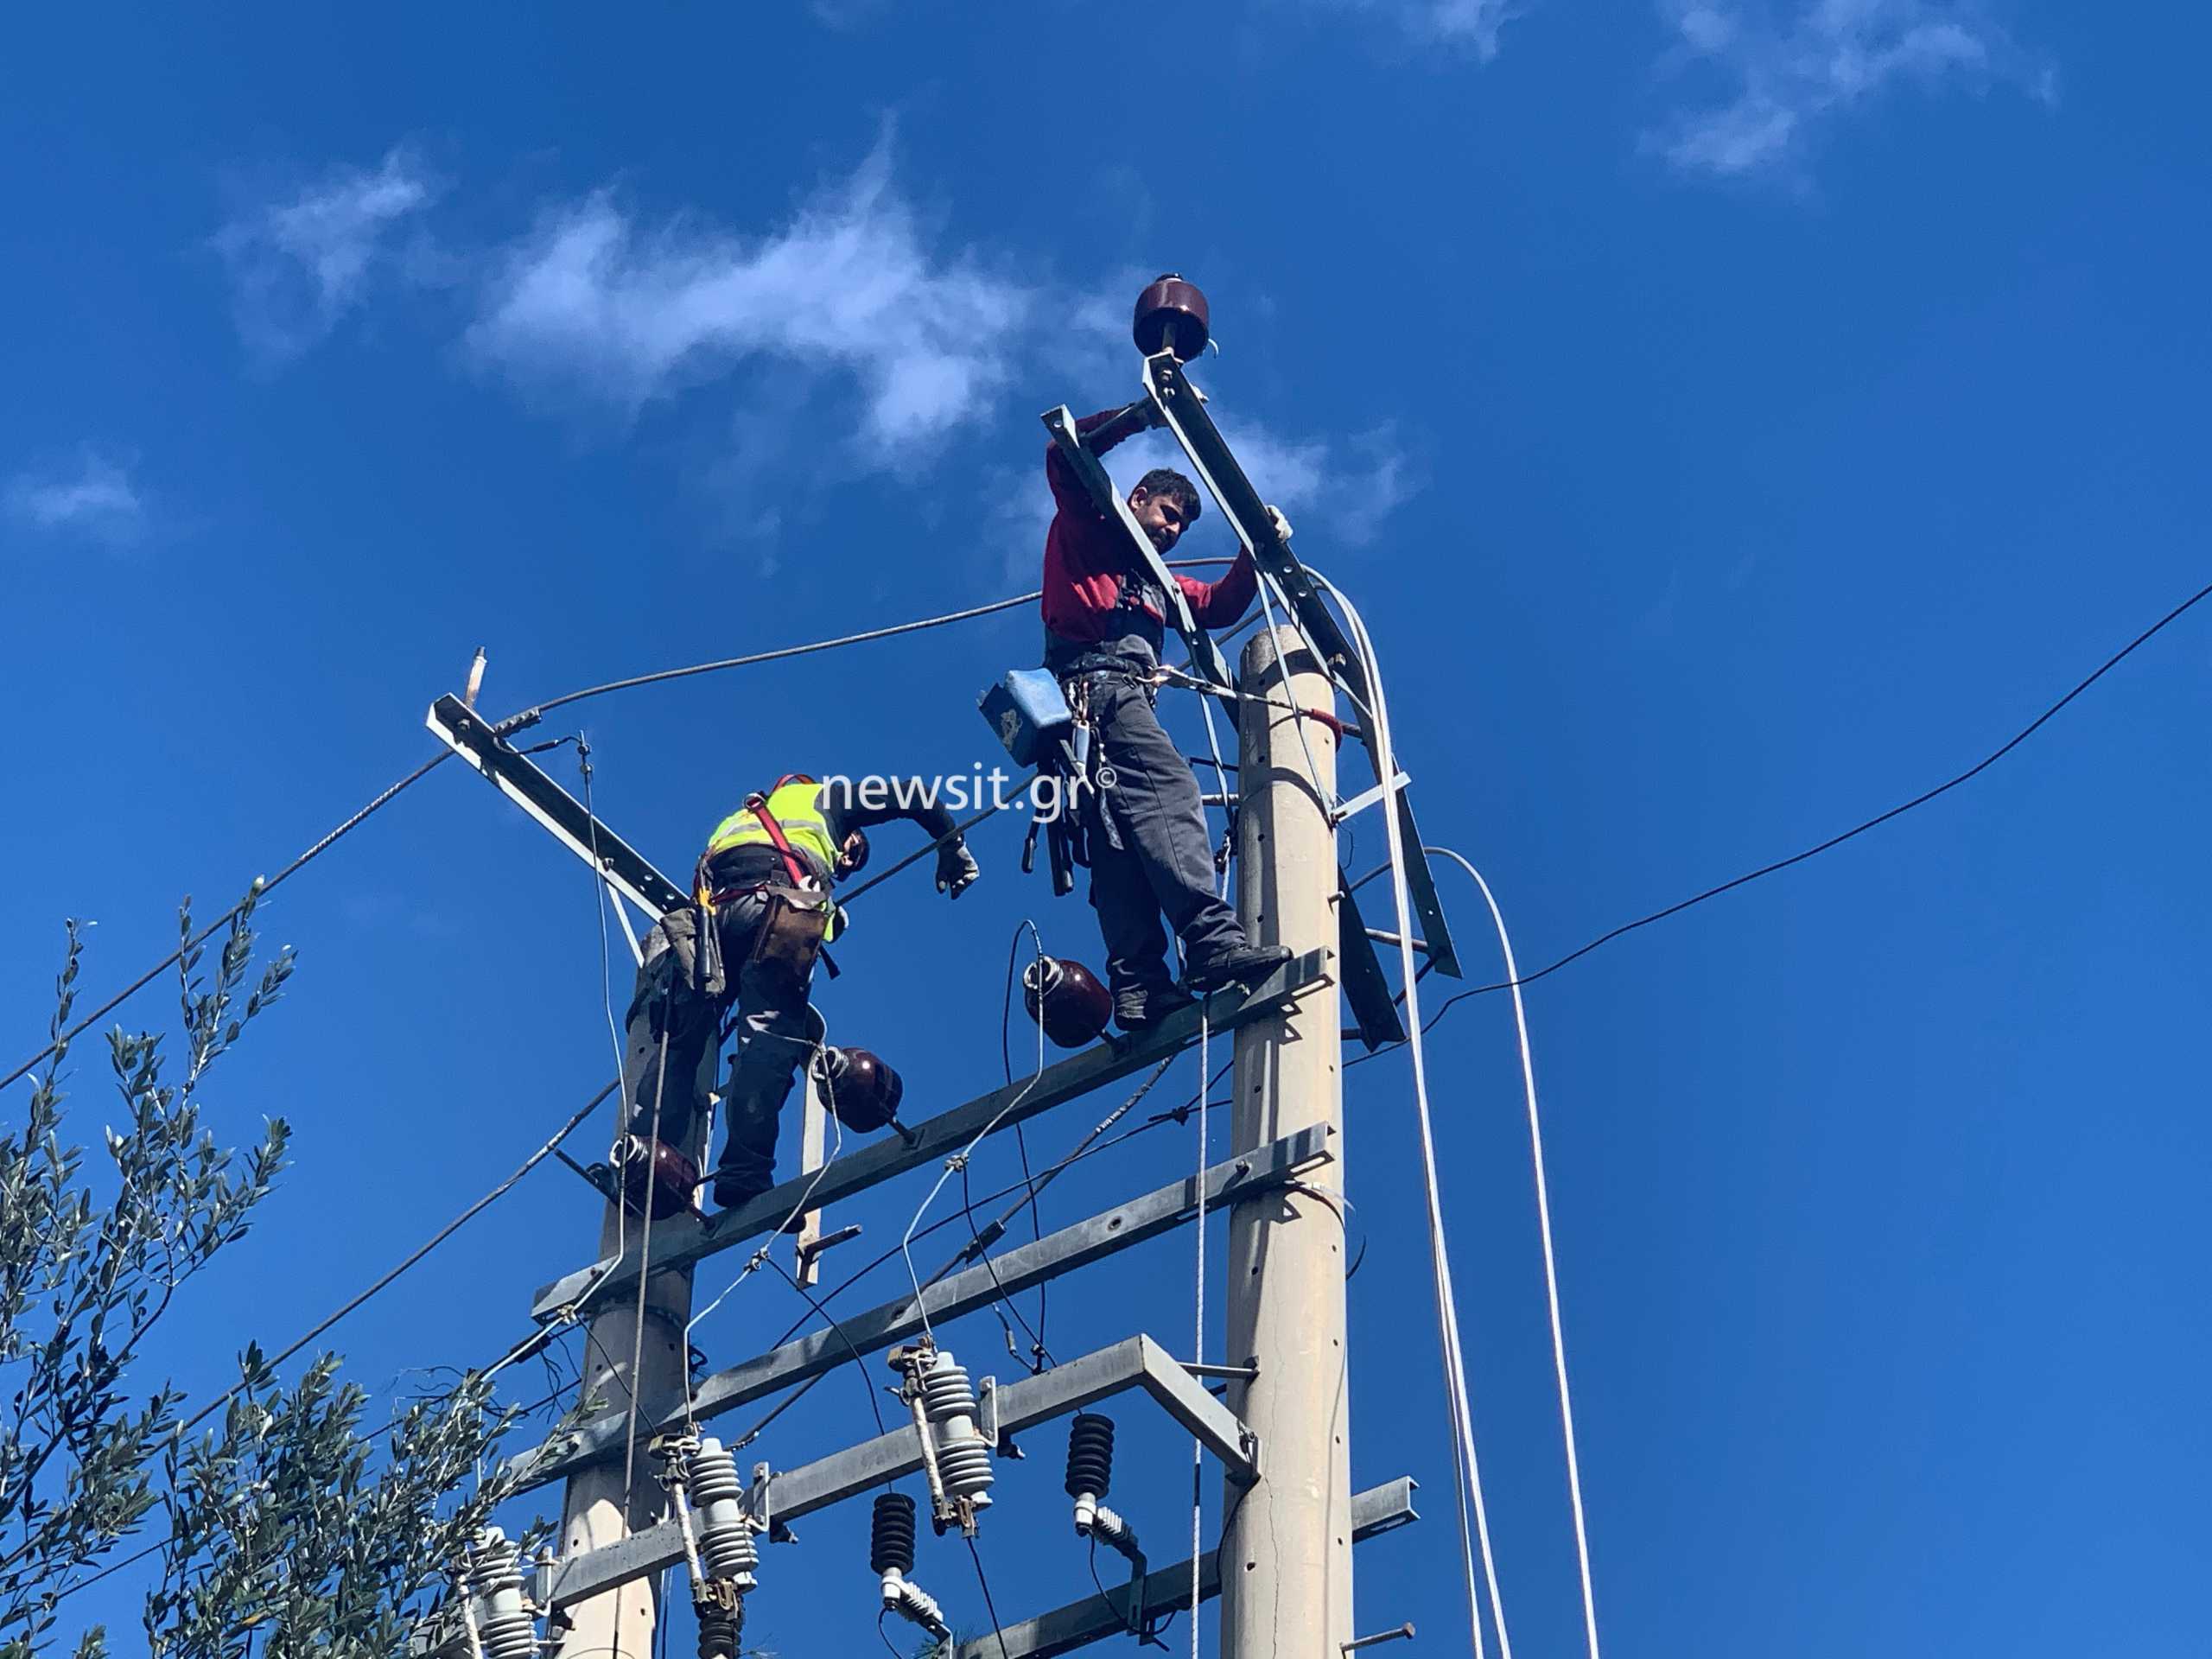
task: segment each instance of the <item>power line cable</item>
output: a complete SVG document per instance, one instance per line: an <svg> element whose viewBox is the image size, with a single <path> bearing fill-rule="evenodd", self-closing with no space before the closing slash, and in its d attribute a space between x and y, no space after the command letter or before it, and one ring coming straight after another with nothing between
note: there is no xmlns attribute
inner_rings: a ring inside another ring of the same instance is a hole
<svg viewBox="0 0 2212 1659"><path fill-rule="evenodd" d="M566 693L499 721L494 729L502 738L534 724L554 709L618 691L684 677L764 664L938 627L993 614L1037 601L1040 594L1035 591L956 612L830 639L632 677ZM453 756L451 749L442 749L382 791L257 888L254 898L262 898L302 869L429 772ZM243 902L222 916L180 950L163 959L81 1021L0 1080L2 1088L24 1077L64 1042L73 1040L230 923L243 907Z"/></svg>
<svg viewBox="0 0 2212 1659"><path fill-rule="evenodd" d="M129 1555L107 1565L81 1580L58 1589L47 1605L48 1611L78 1592L153 1555L174 1541L174 1533L165 1533ZM527 1418L576 1386L582 1376L564 1383L517 1413L518 1418ZM389 1434L406 1419L406 1411L399 1411L364 1438L374 1441ZM189 1423L174 1432L181 1434ZM489 1370L477 1374L480 1376L489 1376Z"/></svg>
<svg viewBox="0 0 2212 1659"><path fill-rule="evenodd" d="M974 1537L969 1535L965 1540L972 1559L988 1614L990 1619L1001 1659L1008 1659L1008 1651L1002 1627L995 1608L995 1602L981 1559L979 1548Z"/></svg>
<svg viewBox="0 0 2212 1659"><path fill-rule="evenodd" d="M1524 1000L1517 982L1511 991L1530 1143L1547 1300L1572 1516L1574 1531L1588 1659L1600 1659L1592 1580L1578 1447L1569 1386L1548 1191L1532 1055ZM1491 887L1473 864L1452 849L1424 846L1423 855L1452 859L1478 884L1494 922L1509 982L1517 972L1510 936Z"/></svg>
<svg viewBox="0 0 2212 1659"><path fill-rule="evenodd" d="M1904 802L1799 852L1763 866L1607 931L1533 973L1514 979L1460 991L1440 1006L1434 1019L1465 998L1535 983L1617 939L1757 880L1808 861L1933 801L1974 779L2015 750L2104 677L2176 620L2212 594L2212 586L2207 584L2138 634L1999 747L1967 768Z"/></svg>
<svg viewBox="0 0 2212 1659"><path fill-rule="evenodd" d="M1418 1000L1419 977L1414 959L1411 904L1406 876L1407 855L1390 785L1398 773L1382 680L1370 639L1357 607L1318 574L1314 579L1334 597L1351 628L1352 641L1362 659L1371 703L1370 718L1377 773L1386 790L1382 814L1393 874L1392 885L1413 1064L1413 1077L1440 1342L1459 1471L1463 1552L1473 1649L1481 1653L1481 1608L1465 1521L1471 1509L1502 1659L1512 1659L1480 1476L1470 1394L1443 1215Z"/></svg>
<svg viewBox="0 0 2212 1659"><path fill-rule="evenodd" d="M1103 1143L1096 1138L1133 1108L1165 1074L1174 1057L1163 1060L1147 1081L1083 1138L1077 1148L1047 1168L1033 1183L1011 1182L980 1202L989 1202L1028 1186L1041 1191L1070 1166L1170 1122L1182 1122L1188 1107L1161 1114ZM752 1444L785 1412L798 1403L822 1380L820 1375L796 1386L732 1443L733 1450ZM906 1254L911 1242L903 1239L862 1266L822 1296L823 1305L850 1288L880 1268ZM963 1262L972 1259L975 1240L931 1275L924 1287L933 1286ZM916 1240L954 1224L963 1217L948 1216L931 1224L912 1236ZM804 1325L804 1319L787 1327L771 1346L781 1346ZM1009 1215L1000 1217L983 1231L995 1236L1011 1219Z"/></svg>
<svg viewBox="0 0 2212 1659"><path fill-rule="evenodd" d="M1613 939L1813 856L1948 791L1992 764L2151 639L2212 594L2208 584L2146 629L2010 742L1966 773L1829 841L1618 928L1520 982L1532 983ZM968 609L854 634L609 682L556 697L499 722L501 733L521 729L556 708L577 701L659 682L752 665L928 629L1008 610L1039 599L1033 592ZM265 897L448 757L452 751L442 750L383 791L274 876L264 881L257 897ZM162 960L64 1034L61 1041L73 1040L182 958L183 950ZM51 1043L0 1079L0 1088L19 1080L56 1050ZM198 947L235 918L236 906L194 938L188 949ZM852 892L849 900L933 849L928 847ZM1170 561L1176 567L1221 563L1219 558ZM1500 983L1459 993L1462 997L1507 988ZM963 826L969 829L999 810L995 806Z"/></svg>
<svg viewBox="0 0 2212 1659"><path fill-rule="evenodd" d="M313 861L451 755L443 750L374 797L369 802L271 877L258 880L248 900L243 900L61 1035L0 1079L0 1087L5 1087L23 1077L59 1048L80 1035L230 924L241 913L249 901L257 905L282 884Z"/></svg>
<svg viewBox="0 0 2212 1659"><path fill-rule="evenodd" d="M639 675L564 693L501 722L501 730L520 729L557 708L619 691L867 643L978 619L1038 601L1041 595L1035 591L933 617L867 630L828 639Z"/></svg>
<svg viewBox="0 0 2212 1659"><path fill-rule="evenodd" d="M1010 1052L1011 1000L1022 931L1026 928L1033 942L1039 987L1039 1005L1033 1014L1039 1027L1039 1066L1042 1069L1044 1042L1042 995L1044 951L1041 937L1033 919L1026 918L1014 932L1010 944L1001 1001L1001 1039L1003 1077L1007 1086L1013 1084ZM1013 1127L1017 1153L1028 1194L1033 1238L1042 1241L1041 1213L1036 1201L1037 1191L1027 1147L1025 1126L1018 1123ZM1048 1306L1046 1287L1041 1281L1038 1287L1038 1317L1033 1333L1033 1373L1041 1370L1050 1360L1046 1337ZM963 1211L969 1222L972 1240L988 1263L988 1246L975 1231L968 1171L964 1166L961 1171Z"/></svg>
<svg viewBox="0 0 2212 1659"><path fill-rule="evenodd" d="M607 1084L565 1122L551 1138L528 1156L514 1172L470 1205L365 1289L317 1324L265 1363L270 1370L294 1356L380 1294L477 1216L503 1197L556 1149L618 1086L619 1080ZM175 1433L180 1436L238 1396L248 1386L242 1382L179 1426Z"/></svg>
<svg viewBox="0 0 2212 1659"><path fill-rule="evenodd" d="M842 1325L804 1285L786 1268L771 1255L766 1257L767 1262L829 1326L844 1345L859 1371L879 1434L888 1433L877 1390L868 1377L865 1359Z"/></svg>

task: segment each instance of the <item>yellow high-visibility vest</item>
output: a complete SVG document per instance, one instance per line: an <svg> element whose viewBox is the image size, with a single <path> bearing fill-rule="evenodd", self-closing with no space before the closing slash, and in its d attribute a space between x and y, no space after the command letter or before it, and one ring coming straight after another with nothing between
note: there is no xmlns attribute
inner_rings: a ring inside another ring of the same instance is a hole
<svg viewBox="0 0 2212 1659"><path fill-rule="evenodd" d="M819 802L823 785L804 778L779 784L768 795L764 805L801 861L817 860L825 885L835 879L837 853ZM761 846L781 853L756 810L743 807L718 823L709 839L703 862L727 850L743 846ZM824 896L828 914L824 941L835 939L842 931L843 912Z"/></svg>
<svg viewBox="0 0 2212 1659"><path fill-rule="evenodd" d="M817 861L825 880L834 874L838 855L820 804L822 785L809 779L782 783L768 795L765 804L793 849ZM775 843L759 815L748 808L741 808L722 820L711 835L705 855L709 860L723 852L742 846L765 846L773 850Z"/></svg>

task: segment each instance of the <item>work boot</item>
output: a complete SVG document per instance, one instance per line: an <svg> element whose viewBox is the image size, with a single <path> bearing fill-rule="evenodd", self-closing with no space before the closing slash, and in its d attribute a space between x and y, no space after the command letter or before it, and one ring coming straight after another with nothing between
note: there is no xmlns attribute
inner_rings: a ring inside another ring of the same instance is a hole
<svg viewBox="0 0 2212 1659"><path fill-rule="evenodd" d="M1138 1038L1156 1028L1160 1023L1180 1010L1192 1005L1196 999L1179 988L1171 986L1125 993L1115 999L1115 1022L1125 1037Z"/></svg>
<svg viewBox="0 0 2212 1659"><path fill-rule="evenodd" d="M1192 991L1204 994L1230 983L1252 984L1289 960L1290 952L1280 945L1262 945L1248 944L1228 949L1190 965L1184 981Z"/></svg>
<svg viewBox="0 0 2212 1659"><path fill-rule="evenodd" d="M723 1170L717 1172L712 1185L712 1197L717 1208L724 1211L741 1208L771 1190L774 1184L772 1173L756 1174Z"/></svg>

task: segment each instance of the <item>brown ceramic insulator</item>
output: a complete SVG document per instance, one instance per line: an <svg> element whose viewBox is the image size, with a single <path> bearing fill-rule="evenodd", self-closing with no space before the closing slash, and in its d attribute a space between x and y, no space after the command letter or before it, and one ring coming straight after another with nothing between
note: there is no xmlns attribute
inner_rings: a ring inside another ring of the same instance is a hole
<svg viewBox="0 0 2212 1659"><path fill-rule="evenodd" d="M1173 330L1173 353L1178 361L1188 361L1202 353L1210 340L1210 314L1203 292L1175 273L1166 273L1146 288L1138 298L1134 315L1133 338L1141 353L1150 357L1170 348L1169 335Z"/></svg>
<svg viewBox="0 0 2212 1659"><path fill-rule="evenodd" d="M1112 1012L1112 1000L1105 987L1080 963L1047 957L1030 964L1023 974L1024 1007L1052 1043L1063 1048L1079 1048L1095 1041L1103 1033Z"/></svg>
<svg viewBox="0 0 2212 1659"><path fill-rule="evenodd" d="M631 1207L647 1210L655 1219L662 1219L691 1207L692 1196L700 1181L696 1165L675 1147L632 1135L618 1150L623 1191Z"/></svg>
<svg viewBox="0 0 2212 1659"><path fill-rule="evenodd" d="M830 1093L833 1112L846 1128L862 1134L879 1131L894 1122L903 1094L903 1081L898 1072L871 1051L846 1046L844 1068Z"/></svg>

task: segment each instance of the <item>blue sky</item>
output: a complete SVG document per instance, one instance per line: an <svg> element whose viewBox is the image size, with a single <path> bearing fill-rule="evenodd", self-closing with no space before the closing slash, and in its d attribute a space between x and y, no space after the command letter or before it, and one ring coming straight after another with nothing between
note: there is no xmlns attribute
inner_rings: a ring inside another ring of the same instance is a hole
<svg viewBox="0 0 2212 1659"><path fill-rule="evenodd" d="M495 710L602 679L955 608L1030 587L1044 518L1038 410L1131 396L1128 299L1168 267L1205 284L1224 351L1200 371L1224 429L1375 626L1428 836L1465 851L1496 885L1527 964L1891 804L1977 757L2204 577L2204 20L2195 10L1864 0L1592 7L1574 0L1264 0L1154 22L1104 7L838 4L749 13L244 10L213 27L160 9L56 8L18 20L5 67L11 391L0 410L0 568L14 625L0 680L15 717L0 969L19 1050L36 1046L63 914L97 918L92 986L118 985L167 949L181 893L215 910L428 753L420 713L487 644ZM2192 617L1972 788L1821 860L1610 947L1530 993L1603 1634L1619 1656L2202 1650L2187 1582L2206 1553L2203 1255L2207 640ZM582 871L466 772L445 768L278 896L267 923L302 959L292 996L224 1070L212 1107L238 1140L267 1111L293 1118L299 1166L161 1357L206 1389L248 1338L287 1342L503 1174L610 1071L591 892ZM964 770L993 753L973 696L1037 645L1025 616L583 706L604 815L671 870L740 793L787 770ZM1522 1653L1573 1651L1580 1627L1510 1011L1494 998L1456 1010L1433 1042L1447 1198L1508 1614ZM1355 1483L1418 1476L1428 1520L1362 1551L1361 1627L1416 1621L1425 1649L1465 1644L1405 1065L1396 1058L1352 1074ZM885 891L822 1001L833 1033L893 1056L920 1101L954 1102L997 1081L1000 964L1020 920L1095 961L1089 912L1018 874L1011 827L979 836L985 883L950 910L918 880ZM521 1334L530 1291L588 1255L588 1196L550 1169L339 1333L354 1375L382 1392ZM868 1640L862 1514L771 1553L753 1634L787 1653ZM984 1554L1009 1618L1087 1591L1047 1433L1004 1479ZM1188 1344L1188 1235L1054 1299L1052 1347L1081 1352L1146 1324ZM1187 1452L1134 1405L1115 1499L1152 1537L1182 1535ZM1190 1135L1170 1131L1071 1176L1046 1206L1062 1224L1189 1167ZM799 1310L763 1274L699 1333L715 1364L743 1358ZM764 1449L796 1464L865 1433L850 1381L833 1381ZM963 1552L931 1548L921 1574L968 1627L982 1618ZM854 1207L872 1251L895 1238L925 1181ZM1441 876L1474 972L1491 960L1476 893ZM980 1364L1001 1340L987 1318L958 1332ZM136 1627L127 1595L77 1605Z"/></svg>

